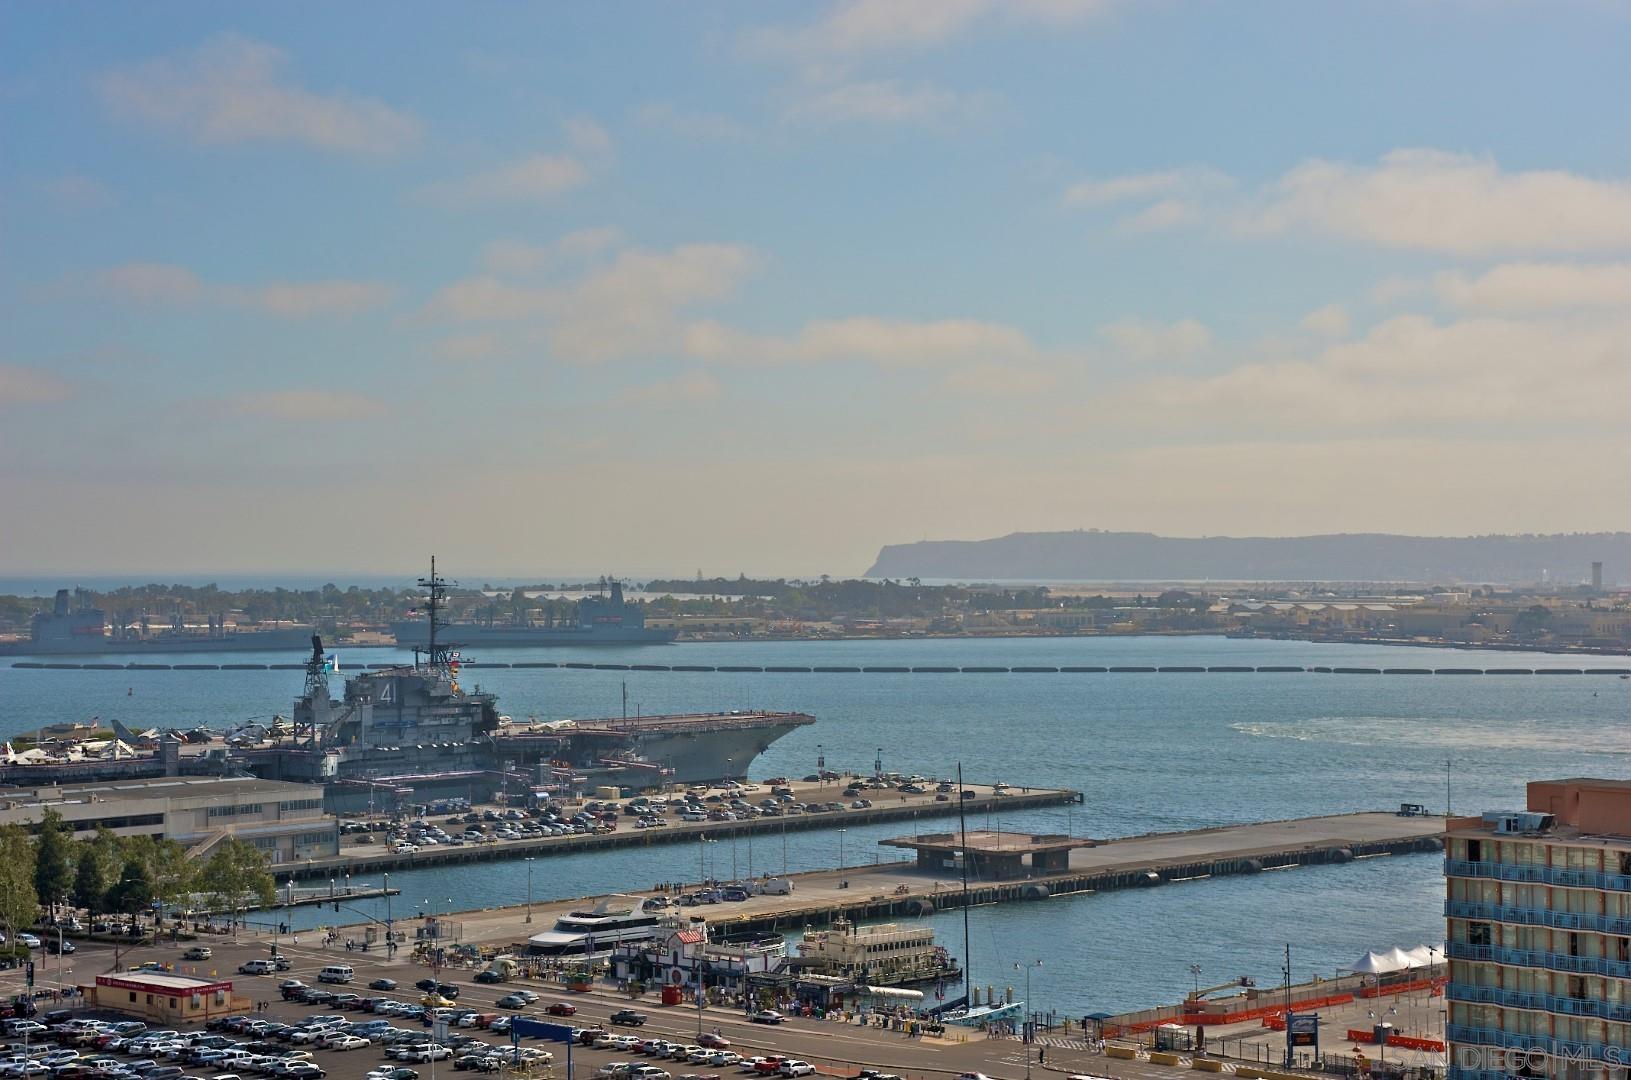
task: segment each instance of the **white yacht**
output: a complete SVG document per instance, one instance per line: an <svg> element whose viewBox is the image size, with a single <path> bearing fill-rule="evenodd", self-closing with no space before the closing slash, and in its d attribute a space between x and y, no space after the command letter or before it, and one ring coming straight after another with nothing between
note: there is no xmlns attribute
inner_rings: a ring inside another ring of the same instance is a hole
<svg viewBox="0 0 1631 1080"><path fill-rule="evenodd" d="M603 898L592 910L570 912L558 918L553 929L529 937L529 953L542 956L577 956L608 952L616 945L649 940L655 937L659 921L658 914L642 911L641 897L614 895Z"/></svg>

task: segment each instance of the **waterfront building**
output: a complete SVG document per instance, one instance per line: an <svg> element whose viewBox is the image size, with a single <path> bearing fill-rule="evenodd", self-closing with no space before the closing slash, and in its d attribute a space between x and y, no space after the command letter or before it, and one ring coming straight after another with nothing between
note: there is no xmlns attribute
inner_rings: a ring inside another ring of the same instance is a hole
<svg viewBox="0 0 1631 1080"><path fill-rule="evenodd" d="M1526 809L1449 820L1446 831L1447 947L1450 970L1447 998L1450 1080L1499 1080L1508 1076L1574 1080L1588 1076L1624 1079L1631 1060L1631 780L1569 779L1529 783Z"/></svg>
<svg viewBox="0 0 1631 1080"><path fill-rule="evenodd" d="M48 809L56 811L79 840L89 838L102 826L119 835L164 837L201 850L228 835L252 843L275 864L334 855L339 851L338 821L324 812L322 789L306 784L252 778L170 777L140 780L36 787L0 787L0 825L13 823L36 827Z"/></svg>
<svg viewBox="0 0 1631 1080"><path fill-rule="evenodd" d="M169 1024L197 1022L248 1010L251 1004L247 997L233 995L233 982L142 970L126 973L96 976L93 983L79 986L86 1008L114 1011L121 1014L137 1016L157 1024Z"/></svg>

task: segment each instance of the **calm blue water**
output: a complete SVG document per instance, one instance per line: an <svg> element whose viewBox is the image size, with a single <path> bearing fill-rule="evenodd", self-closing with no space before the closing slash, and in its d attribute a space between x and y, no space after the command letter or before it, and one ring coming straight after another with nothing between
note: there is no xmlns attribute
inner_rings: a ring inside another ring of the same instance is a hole
<svg viewBox="0 0 1631 1080"><path fill-rule="evenodd" d="M1084 806L1004 816L1003 826L1110 836L1421 803L1443 809L1447 760L1457 812L1522 805L1524 781L1548 776L1631 774L1631 682L1611 677L1406 677L1299 675L1058 674L1052 675L716 674L483 669L466 675L500 695L503 712L549 719L615 714L626 680L631 704L647 712L760 708L801 709L820 721L778 742L754 766L758 776L813 771L819 743L830 767L868 770L880 750L886 768L943 776L961 760L970 779L1080 788ZM1191 983L1188 965L1201 964L1205 983L1248 974L1275 983L1284 943L1291 942L1295 977L1331 973L1369 948L1442 939L1439 860L1415 856L1170 886L1164 889L975 910L971 948L976 981L1008 985L1015 961L1042 958L1031 992L1037 1005L1073 1014L1175 1001ZM1117 638L677 645L659 650L493 651L488 658L720 664L1117 665L1581 666L1577 658L1204 638ZM134 726L232 723L287 710L300 685L299 672L67 672L0 668L0 735L24 731L39 723L115 716ZM728 841L534 861L533 894L539 899L589 895L697 875L699 854L710 877L728 875L734 848ZM522 902L527 892L526 863L393 875L393 914ZM736 841L736 870L815 869L848 863L881 857L874 841L910 830L898 825ZM934 917L943 942L961 951L961 914ZM342 665L387 661L387 650L341 651ZM308 909L296 914L303 926L335 915ZM291 657L242 654L227 661L289 661ZM358 907L383 917L381 902Z"/></svg>

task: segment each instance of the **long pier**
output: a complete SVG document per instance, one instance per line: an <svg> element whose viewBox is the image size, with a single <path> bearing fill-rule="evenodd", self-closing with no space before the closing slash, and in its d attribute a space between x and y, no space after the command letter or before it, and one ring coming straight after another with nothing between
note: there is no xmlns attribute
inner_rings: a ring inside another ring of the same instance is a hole
<svg viewBox="0 0 1631 1080"><path fill-rule="evenodd" d="M616 831L453 846L439 846L399 855L379 845L344 847L340 855L270 867L279 879L326 878L338 873L367 874L542 856L579 854L586 851L686 843L759 834L770 834L827 828L848 828L886 822L955 815L959 809L957 800L937 801L932 793L893 800L894 791L878 795L873 806L821 813L730 821L673 822L660 828L634 829L627 822ZM1010 793L997 795L989 785L964 785L972 795L961 803L968 814L998 811L1003 813L1081 803L1082 793L1068 789L1009 789ZM802 782L792 785L801 798L811 800L838 800L839 786L830 782L824 789Z"/></svg>
<svg viewBox="0 0 1631 1080"><path fill-rule="evenodd" d="M677 665L538 661L534 662L464 662L464 669L557 669L646 672L758 674L862 674L963 675L1024 674L1305 674L1415 676L1631 676L1631 667L1405 667L1269 665L1166 665L1064 666L1042 665L915 666L897 665ZM304 664L212 663L86 663L19 661L10 666L19 669L142 671L202 671L303 670ZM368 664L367 669L387 669L399 664Z"/></svg>
<svg viewBox="0 0 1631 1080"><path fill-rule="evenodd" d="M1051 897L1136 888L1152 888L1227 875L1264 873L1297 867L1347 864L1357 859L1441 850L1443 817L1404 817L1384 812L1367 812L1147 835L1107 841L1070 852L1068 868L1060 872L1010 880L970 882L967 898L968 905L1044 901ZM790 895L758 895L741 902L683 908L687 916L704 918L719 934L784 931L831 923L834 919L869 920L918 917L964 905L961 879L947 871L925 872L912 860L793 874ZM524 909L516 906L461 914L466 941L514 941ZM595 904L599 896L533 905L533 924L548 927L561 914Z"/></svg>

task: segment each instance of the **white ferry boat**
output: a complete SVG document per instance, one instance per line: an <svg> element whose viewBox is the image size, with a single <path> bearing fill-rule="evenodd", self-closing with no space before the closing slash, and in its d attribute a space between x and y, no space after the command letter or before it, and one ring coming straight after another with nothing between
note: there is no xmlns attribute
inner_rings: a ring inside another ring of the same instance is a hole
<svg viewBox="0 0 1631 1080"><path fill-rule="evenodd" d="M659 920L658 914L642 911L642 898L622 895L604 897L592 910L571 912L558 918L553 929L529 937L529 953L540 956L581 956L610 952L616 945L650 940L656 936Z"/></svg>
<svg viewBox="0 0 1631 1080"><path fill-rule="evenodd" d="M960 969L944 948L935 945L933 928L892 923L858 926L843 918L834 921L831 929L806 931L797 945L800 971L847 978L859 984L888 987L952 981L960 977Z"/></svg>

